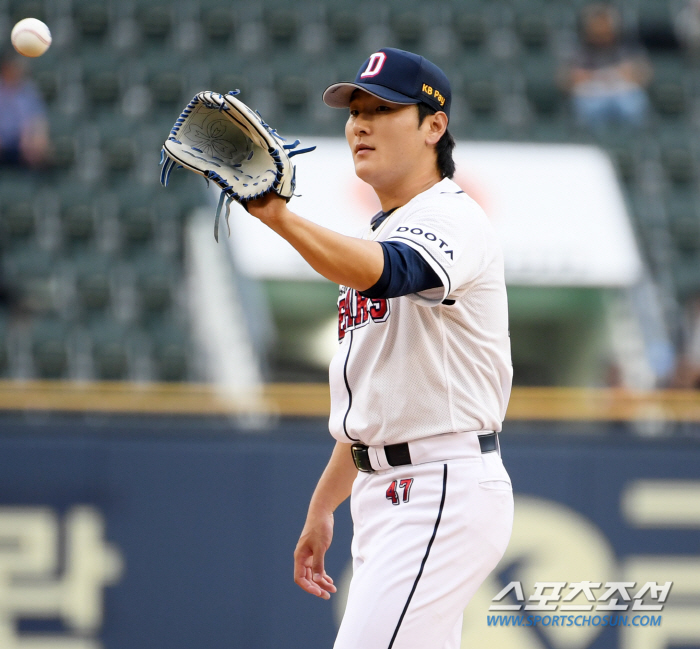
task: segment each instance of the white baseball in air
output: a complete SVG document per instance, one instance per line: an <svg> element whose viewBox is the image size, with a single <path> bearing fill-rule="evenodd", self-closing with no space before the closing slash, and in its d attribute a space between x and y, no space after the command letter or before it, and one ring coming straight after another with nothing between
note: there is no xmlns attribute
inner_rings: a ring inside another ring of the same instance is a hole
<svg viewBox="0 0 700 649"><path fill-rule="evenodd" d="M25 18L17 23L12 30L11 35L11 41L15 49L21 54L27 57L38 57L45 53L51 44L52 40L50 31L46 24L35 18Z"/></svg>

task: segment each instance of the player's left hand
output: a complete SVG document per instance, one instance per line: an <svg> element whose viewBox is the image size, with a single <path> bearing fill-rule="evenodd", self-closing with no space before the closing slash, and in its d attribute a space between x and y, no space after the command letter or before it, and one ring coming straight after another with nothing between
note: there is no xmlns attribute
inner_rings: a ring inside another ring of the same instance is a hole
<svg viewBox="0 0 700 649"><path fill-rule="evenodd" d="M294 553L294 573L295 583L307 592L323 599L329 599L331 594L337 592L331 577L325 572L324 561L325 554L331 543L333 534L334 518L332 513L317 516L310 513L307 520Z"/></svg>
<svg viewBox="0 0 700 649"><path fill-rule="evenodd" d="M246 210L252 215L259 219L264 223L269 223L276 219L284 218L284 213L287 209L287 200L272 192L268 192L267 194L257 199L246 201L245 206Z"/></svg>

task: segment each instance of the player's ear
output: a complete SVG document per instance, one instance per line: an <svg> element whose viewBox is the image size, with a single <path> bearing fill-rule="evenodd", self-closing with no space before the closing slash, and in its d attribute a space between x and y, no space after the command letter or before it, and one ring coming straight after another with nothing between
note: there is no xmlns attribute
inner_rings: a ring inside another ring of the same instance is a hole
<svg viewBox="0 0 700 649"><path fill-rule="evenodd" d="M436 145L440 140L446 131L448 124L448 119L446 113L439 111L426 117L425 122L428 127L426 135L426 144L430 146Z"/></svg>

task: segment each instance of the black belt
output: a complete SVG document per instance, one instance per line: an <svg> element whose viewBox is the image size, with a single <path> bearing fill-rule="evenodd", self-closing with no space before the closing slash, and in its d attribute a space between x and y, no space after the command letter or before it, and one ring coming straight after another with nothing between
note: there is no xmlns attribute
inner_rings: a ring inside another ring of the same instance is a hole
<svg viewBox="0 0 700 649"><path fill-rule="evenodd" d="M383 446L387 461L393 467L412 464L408 442ZM358 470L364 472L374 472L369 457L368 446L360 443L356 443L351 446L351 451L354 463ZM482 453L486 453L498 451L499 445L497 432L492 432L478 436L479 444Z"/></svg>

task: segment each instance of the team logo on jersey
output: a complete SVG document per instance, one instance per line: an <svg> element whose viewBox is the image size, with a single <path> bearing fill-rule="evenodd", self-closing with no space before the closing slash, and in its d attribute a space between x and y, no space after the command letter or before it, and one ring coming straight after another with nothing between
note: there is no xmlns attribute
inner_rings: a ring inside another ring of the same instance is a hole
<svg viewBox="0 0 700 649"><path fill-rule="evenodd" d="M342 287L338 303L339 325L338 331L339 340L343 340L346 332L365 326L371 321L380 323L386 321L391 310L388 299L366 298L353 289Z"/></svg>

